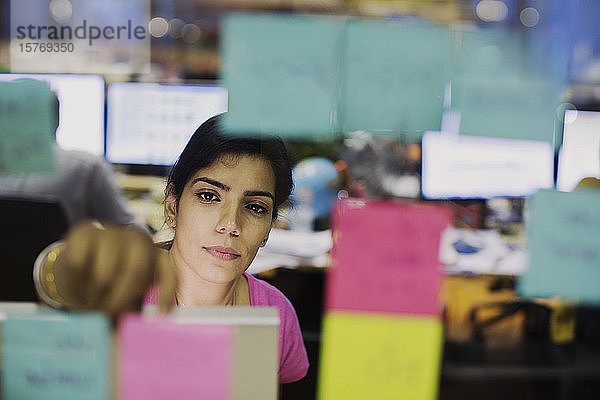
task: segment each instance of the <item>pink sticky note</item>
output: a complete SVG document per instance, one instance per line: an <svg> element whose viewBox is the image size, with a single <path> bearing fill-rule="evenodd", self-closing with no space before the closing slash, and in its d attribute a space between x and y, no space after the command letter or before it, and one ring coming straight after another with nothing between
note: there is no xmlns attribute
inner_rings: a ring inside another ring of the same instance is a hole
<svg viewBox="0 0 600 400"><path fill-rule="evenodd" d="M154 400L175 399L182 400L195 399L227 400L231 398L233 378L233 348L234 326L209 325L175 322L166 318L147 320L139 316L130 315L122 320L119 331L118 398L122 400Z"/></svg>
<svg viewBox="0 0 600 400"><path fill-rule="evenodd" d="M441 234L450 221L451 213L445 207L403 203L346 199L337 203L333 218L333 230L334 246L332 251L333 263L328 272L326 302L327 309L433 315L440 315L441 311L439 295L441 280L439 253Z"/></svg>

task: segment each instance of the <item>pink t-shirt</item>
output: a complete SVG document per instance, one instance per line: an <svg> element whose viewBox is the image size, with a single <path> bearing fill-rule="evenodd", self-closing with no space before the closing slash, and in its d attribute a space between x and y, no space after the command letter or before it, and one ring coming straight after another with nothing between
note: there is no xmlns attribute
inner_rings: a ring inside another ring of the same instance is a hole
<svg viewBox="0 0 600 400"><path fill-rule="evenodd" d="M308 359L296 313L291 303L278 289L266 282L256 278L250 274L244 273L244 275L247 279L249 288L250 302L252 306L274 306L278 308L280 317L279 336L279 383L287 383L297 381L305 376L309 366ZM144 305L155 304L158 302L158 294L156 290L150 290L147 295L144 301Z"/></svg>

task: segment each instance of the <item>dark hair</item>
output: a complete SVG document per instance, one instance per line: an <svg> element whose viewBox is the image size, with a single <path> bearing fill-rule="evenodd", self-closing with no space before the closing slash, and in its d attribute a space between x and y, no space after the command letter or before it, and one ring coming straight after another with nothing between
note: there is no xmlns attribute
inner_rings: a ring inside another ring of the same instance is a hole
<svg viewBox="0 0 600 400"><path fill-rule="evenodd" d="M276 219L279 206L288 199L292 189L292 176L291 165L285 144L280 138L271 136L267 137L242 137L224 134L221 125L223 113L206 120L194 133L171 170L167 181L167 190L174 195L178 203L185 186L196 171L209 166L223 155L248 155L261 157L269 162L275 175L275 182L274 205L272 220Z"/></svg>

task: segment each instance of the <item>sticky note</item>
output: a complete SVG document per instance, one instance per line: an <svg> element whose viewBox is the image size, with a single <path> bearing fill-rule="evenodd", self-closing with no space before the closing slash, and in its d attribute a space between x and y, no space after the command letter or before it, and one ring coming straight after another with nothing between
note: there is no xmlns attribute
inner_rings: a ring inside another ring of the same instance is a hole
<svg viewBox="0 0 600 400"><path fill-rule="evenodd" d="M350 22L345 31L342 60L340 114L343 131L366 130L376 134L397 135L401 133L414 137L420 137L425 130L440 130L445 88L449 79L452 36L450 30L446 27L430 24L385 23L365 20L358 20Z"/></svg>
<svg viewBox="0 0 600 400"><path fill-rule="evenodd" d="M553 143L554 132L555 112L558 103L556 94L549 82L543 80L517 76L507 77L490 77L477 77L457 78L452 84L453 110L461 112L460 133L463 134L543 141Z"/></svg>
<svg viewBox="0 0 600 400"><path fill-rule="evenodd" d="M442 207L380 201L368 201L347 199L337 203L333 219L333 236L334 244L332 252L333 262L328 271L326 302L326 309L435 315L439 315L441 308L439 297L441 278L439 259L439 250L441 234L450 221L449 211Z"/></svg>
<svg viewBox="0 0 600 400"><path fill-rule="evenodd" d="M110 395L110 377L109 373L110 355L110 327L106 317L94 314L70 314L57 312L24 316L9 315L3 323L3 353L2 392L4 400L106 400Z"/></svg>
<svg viewBox="0 0 600 400"><path fill-rule="evenodd" d="M340 32L343 26L343 19L311 16L292 16L233 14L226 18L223 25L224 34L222 43L223 65L222 72L224 84L229 92L229 112L224 122L225 128L235 134L275 133L290 138L330 138L337 125L337 84L339 64L339 48Z"/></svg>
<svg viewBox="0 0 600 400"><path fill-rule="evenodd" d="M319 372L318 398L322 400L404 399L419 400L433 400L437 398L441 355L442 333L442 324L437 318L422 316L401 316L351 313L334 310L325 316L323 326L323 338Z"/></svg>
<svg viewBox="0 0 600 400"><path fill-rule="evenodd" d="M46 83L35 80L28 79L9 82L0 82L0 174L40 173L47 174L53 173L56 167L52 147L57 112L52 93Z"/></svg>
<svg viewBox="0 0 600 400"><path fill-rule="evenodd" d="M600 303L600 236L600 193L595 191L566 192L544 191L535 194L530 201L530 215L528 226L530 261L529 268L519 281L519 291L526 296L539 296L543 297L558 296L564 299L596 304Z"/></svg>
<svg viewBox="0 0 600 400"><path fill-rule="evenodd" d="M161 400L172 398L183 400L203 398L218 400L231 399L234 327L223 325L207 325L170 321L164 318L145 319L139 316L131 315L122 320L119 330L118 399L125 400L143 399L150 400Z"/></svg>
<svg viewBox="0 0 600 400"><path fill-rule="evenodd" d="M276 307L257 307L187 306L175 308L169 315L169 319L185 323L197 323L213 325L227 325L232 327L235 332L234 343L233 382L230 400L276 400L278 392L278 376L279 312ZM143 315L157 315L156 306L145 306Z"/></svg>
<svg viewBox="0 0 600 400"><path fill-rule="evenodd" d="M560 88L552 81L542 57L530 57L525 43L518 33L504 29L479 29L472 31L455 31L455 50L449 102L451 110L460 112L460 133L464 134L544 141L552 143L553 139L556 110Z"/></svg>

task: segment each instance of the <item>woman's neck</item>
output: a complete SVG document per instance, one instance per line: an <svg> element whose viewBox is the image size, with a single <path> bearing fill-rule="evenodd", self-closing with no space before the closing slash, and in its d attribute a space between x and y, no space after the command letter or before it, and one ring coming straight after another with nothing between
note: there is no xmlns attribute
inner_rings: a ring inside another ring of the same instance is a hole
<svg viewBox="0 0 600 400"><path fill-rule="evenodd" d="M171 259L174 266L178 281L176 296L178 305L193 306L212 306L235 305L237 296L239 277L230 282L222 283L216 283L205 280L190 267L177 262L171 251L170 253Z"/></svg>

